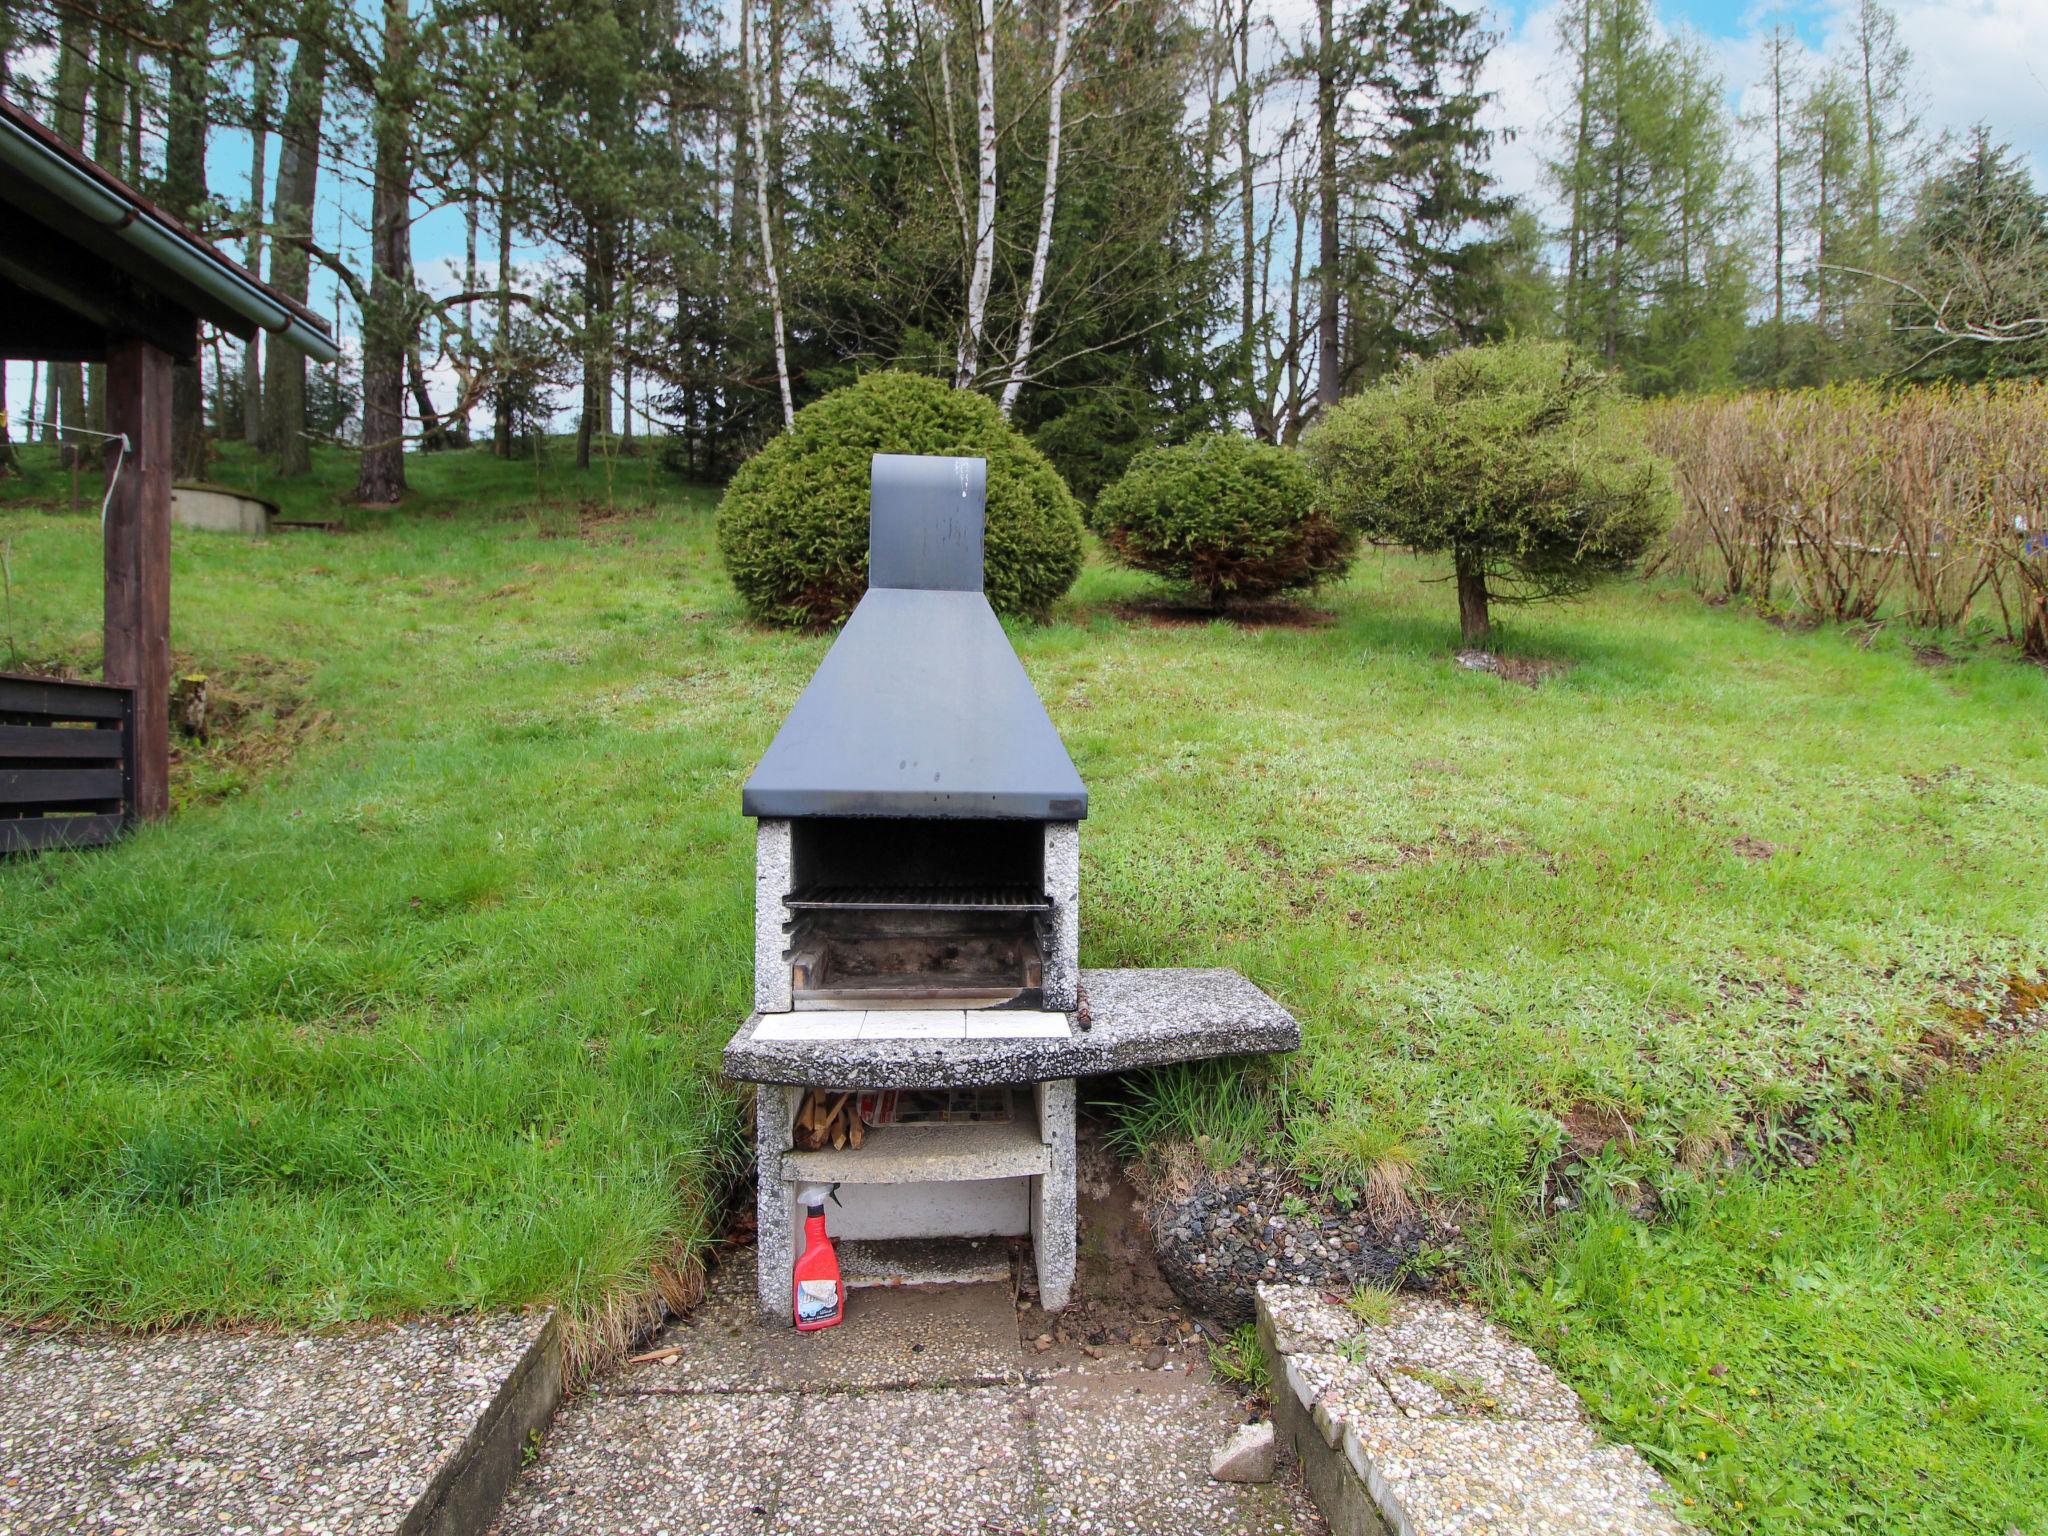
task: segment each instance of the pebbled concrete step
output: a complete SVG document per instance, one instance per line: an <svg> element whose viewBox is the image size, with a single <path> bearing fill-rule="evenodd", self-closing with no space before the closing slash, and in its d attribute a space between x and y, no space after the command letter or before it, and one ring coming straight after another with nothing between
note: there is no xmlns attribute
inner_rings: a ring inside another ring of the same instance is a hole
<svg viewBox="0 0 2048 1536"><path fill-rule="evenodd" d="M179 1331L145 1339L0 1332L0 1533L86 1532L155 1536L196 1531L393 1532L406 1536L455 1536L483 1529L518 1471L531 1434L547 1424L562 1396L560 1328L553 1314L528 1313L349 1328L316 1335Z"/></svg>
<svg viewBox="0 0 2048 1536"><path fill-rule="evenodd" d="M1311 1286L1266 1283L1257 1289L1258 1329L1273 1381L1276 1430L1295 1447L1309 1488L1337 1536L1685 1536L1690 1528L1669 1508L1667 1486L1633 1449L1599 1439L1574 1392L1535 1353L1470 1308L1422 1298L1400 1298L1371 1323Z"/></svg>

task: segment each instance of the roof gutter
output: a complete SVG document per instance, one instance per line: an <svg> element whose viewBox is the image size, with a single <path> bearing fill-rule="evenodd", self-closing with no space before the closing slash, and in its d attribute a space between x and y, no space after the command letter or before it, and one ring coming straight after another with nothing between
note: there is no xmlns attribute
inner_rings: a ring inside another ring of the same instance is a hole
<svg viewBox="0 0 2048 1536"><path fill-rule="evenodd" d="M321 363L335 362L339 355L335 340L324 331L310 324L241 272L194 246L184 234L167 226L150 210L123 199L90 177L84 176L64 158L0 114L0 161L105 229L112 236L165 267L232 312Z"/></svg>

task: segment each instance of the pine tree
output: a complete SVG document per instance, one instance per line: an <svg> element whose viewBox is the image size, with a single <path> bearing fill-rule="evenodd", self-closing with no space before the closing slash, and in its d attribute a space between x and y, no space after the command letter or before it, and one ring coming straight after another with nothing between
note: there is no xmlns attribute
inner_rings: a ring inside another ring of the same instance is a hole
<svg viewBox="0 0 2048 1536"><path fill-rule="evenodd" d="M1567 337L1622 371L1633 388L1655 390L1713 385L1731 374L1747 300L1747 270L1739 229L1748 201L1720 85L1698 46L1657 37L1647 0L1573 0L1559 27L1574 74L1573 131L1550 173L1576 213L1566 241L1577 257L1567 296Z"/></svg>

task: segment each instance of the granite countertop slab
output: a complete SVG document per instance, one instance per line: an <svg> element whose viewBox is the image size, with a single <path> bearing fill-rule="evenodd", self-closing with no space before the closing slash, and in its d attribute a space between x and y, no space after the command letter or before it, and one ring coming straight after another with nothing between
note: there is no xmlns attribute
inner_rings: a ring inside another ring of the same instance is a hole
<svg viewBox="0 0 2048 1536"><path fill-rule="evenodd" d="M805 1032L787 1024L805 1014L752 1015L724 1048L724 1072L731 1080L837 1088L876 1087L970 1087L1064 1079L1208 1057L1294 1050L1300 1043L1299 1024L1286 1010L1233 969L1133 968L1082 971L1081 982L1091 1027L1082 1029L1077 1014L1068 1014L1064 1035L1035 1026L1029 1035L1007 1038L913 1035L882 1039L863 1029L853 1038L776 1038ZM978 1026L995 1027L1003 1010L968 1014Z"/></svg>

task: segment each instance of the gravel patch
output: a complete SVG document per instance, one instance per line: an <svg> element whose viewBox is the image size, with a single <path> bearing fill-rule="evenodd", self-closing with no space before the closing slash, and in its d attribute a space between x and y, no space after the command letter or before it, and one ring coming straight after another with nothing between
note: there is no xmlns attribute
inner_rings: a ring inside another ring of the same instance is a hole
<svg viewBox="0 0 2048 1536"><path fill-rule="evenodd" d="M1347 1209L1282 1168L1252 1165L1199 1176L1190 1183L1156 1192L1148 1211L1161 1269L1182 1299L1194 1310L1231 1325L1253 1317L1255 1287L1265 1282L1298 1282L1347 1293L1360 1284L1428 1290L1444 1271L1459 1242L1457 1232L1416 1213L1390 1221L1378 1221L1360 1204Z"/></svg>

